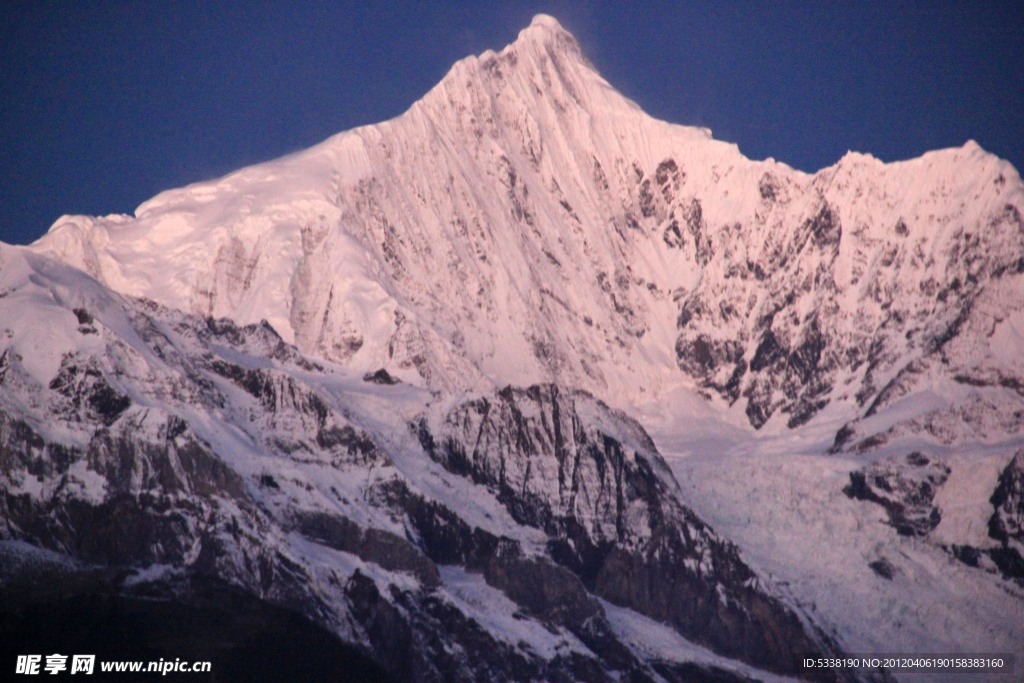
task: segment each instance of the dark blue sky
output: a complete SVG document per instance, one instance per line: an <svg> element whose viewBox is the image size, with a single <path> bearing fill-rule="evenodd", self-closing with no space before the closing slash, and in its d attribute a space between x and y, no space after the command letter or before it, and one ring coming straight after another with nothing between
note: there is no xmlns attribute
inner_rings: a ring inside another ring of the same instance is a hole
<svg viewBox="0 0 1024 683"><path fill-rule="evenodd" d="M32 242L62 213L128 213L156 192L207 178L309 146L339 131L397 116L439 80L458 58L508 44L538 11L555 15L580 41L586 53L610 83L660 119L706 126L753 158L773 157L809 172L835 162L848 149L872 153L886 161L914 157L930 149L959 145L971 138L1021 168L1024 158L1024 13L1022 2L696 2L487 2L483 3L387 2L0 2L0 6L0 241Z"/></svg>

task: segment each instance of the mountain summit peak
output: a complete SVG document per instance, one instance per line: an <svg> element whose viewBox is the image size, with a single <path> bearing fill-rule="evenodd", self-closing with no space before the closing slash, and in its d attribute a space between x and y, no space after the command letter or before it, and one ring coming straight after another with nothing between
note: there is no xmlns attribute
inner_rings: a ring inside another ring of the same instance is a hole
<svg viewBox="0 0 1024 683"><path fill-rule="evenodd" d="M525 43L538 43L550 47L565 47L582 57L582 52L576 39L568 30L564 28L556 18L546 14L538 14L533 17L529 26L520 31L516 41L510 47Z"/></svg>
<svg viewBox="0 0 1024 683"><path fill-rule="evenodd" d="M530 27L542 27L550 29L564 31L564 29L558 21L551 15L541 13L534 16L531 21Z"/></svg>

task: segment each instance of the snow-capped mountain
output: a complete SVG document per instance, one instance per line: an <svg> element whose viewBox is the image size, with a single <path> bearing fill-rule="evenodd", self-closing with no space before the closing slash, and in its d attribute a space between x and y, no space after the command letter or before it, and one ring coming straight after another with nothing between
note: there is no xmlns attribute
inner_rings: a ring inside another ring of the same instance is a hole
<svg viewBox="0 0 1024 683"><path fill-rule="evenodd" d="M443 390L550 381L583 388L627 406L660 396L686 376L742 408L755 427L774 420L795 427L833 403L844 417L862 414L902 369L946 345L958 326L998 327L996 338L1020 326L1020 263L1024 255L1023 190L1016 170L973 144L890 165L853 153L812 177L770 160L757 163L703 130L655 121L609 86L584 58L573 38L551 19L539 18L509 48L458 62L441 83L398 119L341 134L306 152L155 197L130 217L62 218L35 247L80 268L116 290L197 314L230 317L246 325L264 319L303 351L362 370L385 367L410 381ZM1010 358L1005 372L1018 379L1023 369ZM974 353L958 374L971 374Z"/></svg>
<svg viewBox="0 0 1024 683"><path fill-rule="evenodd" d="M103 566L131 566L164 587L182 575L213 575L263 600L297 610L402 679L720 680L811 675L797 663L804 654L883 651L1024 652L1024 501L1019 450L1024 446L1024 187L1017 170L974 143L890 165L854 152L811 176L773 160L753 161L704 130L654 120L605 82L554 18L540 16L508 48L459 61L438 85L397 119L339 134L309 150L157 196L128 216L65 216L32 247L0 249L0 535Z"/></svg>

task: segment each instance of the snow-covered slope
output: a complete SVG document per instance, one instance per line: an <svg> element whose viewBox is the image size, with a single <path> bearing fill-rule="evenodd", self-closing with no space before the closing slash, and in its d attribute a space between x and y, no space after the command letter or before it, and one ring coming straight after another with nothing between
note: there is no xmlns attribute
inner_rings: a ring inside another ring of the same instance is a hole
<svg viewBox="0 0 1024 683"><path fill-rule="evenodd" d="M19 248L0 248L0 330L0 538L32 544L96 566L135 568L127 587L150 582L159 593L176 577L212 575L273 604L292 608L363 650L402 680L615 680L627 674L654 679L658 670L742 680L757 669L797 674L800 656L834 652L835 646L810 617L786 605L780 593L682 502L676 482L642 426L585 394L546 385L454 402L401 383L379 384L300 354L264 323L240 327L226 319L199 318L112 293L80 271ZM651 620L665 622L687 646L681 656L652 655L634 643ZM616 605L628 624L612 625L598 596Z"/></svg>
<svg viewBox="0 0 1024 683"><path fill-rule="evenodd" d="M733 145L712 139L708 131L654 120L614 90L587 62L574 39L549 17L539 17L505 50L465 59L402 117L340 134L305 152L160 195L139 207L135 217L64 217L33 247L77 266L116 290L203 315L228 316L244 324L266 320L303 351L363 370L385 366L407 380L444 390L548 381L587 389L623 408L662 398L671 387L694 382L744 409L750 423L802 424L828 404L844 419L864 413L901 369L945 346L961 327L988 332L1002 320L993 340L1002 350L995 369L978 367L978 348L959 354L962 374L1021 378L1018 325L1024 244L1024 187L1014 168L973 144L890 165L854 153L812 176L773 161L750 161Z"/></svg>
<svg viewBox="0 0 1024 683"><path fill-rule="evenodd" d="M792 657L809 648L855 652L994 646L1024 656L1024 546L1020 465L1024 436L1024 185L1016 169L973 143L890 164L853 152L815 175L747 157L706 130L654 120L607 84L556 20L541 15L508 48L459 61L436 87L397 119L339 134L309 150L159 195L128 216L65 216L31 248L0 250L0 445L6 536L103 563L157 563L216 573L269 600L292 606L384 661L410 640L405 659L444 677L612 678L626 671L664 677L748 675L751 665L793 674ZM430 640L441 621L462 640ZM113 509L113 523L87 535ZM688 654L666 664L671 648Z"/></svg>

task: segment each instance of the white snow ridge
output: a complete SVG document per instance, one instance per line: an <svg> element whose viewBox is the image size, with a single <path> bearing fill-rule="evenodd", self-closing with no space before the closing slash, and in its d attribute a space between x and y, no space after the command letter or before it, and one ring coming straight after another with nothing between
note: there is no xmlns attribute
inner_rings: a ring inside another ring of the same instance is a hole
<svg viewBox="0 0 1024 683"><path fill-rule="evenodd" d="M539 15L509 47L457 62L439 84L396 119L338 134L311 149L156 196L128 216L64 216L30 248L0 247L0 592L28 605L47 577L68 577L116 599L209 605L211 587L302 614L383 680L925 680L904 670L808 669L803 659L868 653L1013 655L1018 671L971 673L971 680L1019 680L1024 653L1024 188L1017 170L973 143L890 165L854 152L811 176L772 160L754 162L704 129L655 121L604 81L556 19Z"/></svg>

